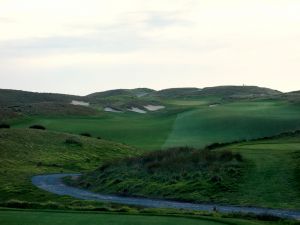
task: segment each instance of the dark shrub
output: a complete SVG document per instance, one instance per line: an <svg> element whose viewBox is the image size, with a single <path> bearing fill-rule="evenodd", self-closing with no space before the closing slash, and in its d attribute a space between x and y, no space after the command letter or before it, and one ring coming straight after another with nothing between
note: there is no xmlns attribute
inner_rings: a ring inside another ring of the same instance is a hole
<svg viewBox="0 0 300 225"><path fill-rule="evenodd" d="M237 161L242 162L243 160L243 158L241 154L239 153L238 153L234 155L236 156L235 157Z"/></svg>
<svg viewBox="0 0 300 225"><path fill-rule="evenodd" d="M33 129L47 130L46 129L44 126L40 125L33 125L28 128Z"/></svg>
<svg viewBox="0 0 300 225"><path fill-rule="evenodd" d="M221 153L220 158L221 160L227 162L225 161L230 161L234 158L234 154L230 151L226 150L227 151L224 151Z"/></svg>
<svg viewBox="0 0 300 225"><path fill-rule="evenodd" d="M89 133L82 133L79 135L87 137L91 137L93 136Z"/></svg>
<svg viewBox="0 0 300 225"><path fill-rule="evenodd" d="M3 128L8 128L6 129L10 128L10 125L5 123L1 123L0 125L0 129Z"/></svg>
<svg viewBox="0 0 300 225"><path fill-rule="evenodd" d="M69 145L82 146L82 144L79 139L78 139L74 137L70 137L69 139L68 137L65 141L65 143Z"/></svg>

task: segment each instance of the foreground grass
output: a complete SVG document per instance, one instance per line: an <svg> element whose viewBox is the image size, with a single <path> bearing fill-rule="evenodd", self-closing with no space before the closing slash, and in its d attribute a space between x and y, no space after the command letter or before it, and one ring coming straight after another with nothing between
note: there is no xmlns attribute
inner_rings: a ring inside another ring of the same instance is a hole
<svg viewBox="0 0 300 225"><path fill-rule="evenodd" d="M11 225L29 224L32 225L50 225L54 224L59 225L94 225L98 224L113 225L138 225L142 224L147 225L215 225L225 224L238 225L280 225L295 224L297 223L281 221L271 222L252 220L225 218L219 218L199 216L165 216L155 215L113 214L109 213L105 214L89 212L73 212L63 211L59 212L51 211L6 210L5 210L0 210L0 224Z"/></svg>
<svg viewBox="0 0 300 225"><path fill-rule="evenodd" d="M45 173L78 172L85 171L94 169L105 161L114 159L130 155L136 155L138 151L130 147L112 142L74 135L30 129L0 129L0 202L7 201L12 199L25 201L38 202L51 201L49 200L65 202L71 200L71 198L65 197L59 197L41 190L35 187L31 183L31 176Z"/></svg>

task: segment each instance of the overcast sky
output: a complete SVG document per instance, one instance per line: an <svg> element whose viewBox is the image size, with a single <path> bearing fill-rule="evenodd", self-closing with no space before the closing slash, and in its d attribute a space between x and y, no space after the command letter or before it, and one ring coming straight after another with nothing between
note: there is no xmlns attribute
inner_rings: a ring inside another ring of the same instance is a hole
<svg viewBox="0 0 300 225"><path fill-rule="evenodd" d="M265 86L283 91L300 90L300 0L147 0L0 0L0 88L7 88L46 92L55 92L85 95L92 92L110 89L144 87L159 89L170 87L200 87L222 85L254 85Z"/></svg>

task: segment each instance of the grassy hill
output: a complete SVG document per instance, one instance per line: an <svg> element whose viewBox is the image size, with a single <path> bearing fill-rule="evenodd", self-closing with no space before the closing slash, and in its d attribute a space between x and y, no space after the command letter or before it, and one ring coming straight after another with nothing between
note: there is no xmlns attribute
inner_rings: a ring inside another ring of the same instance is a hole
<svg viewBox="0 0 300 225"><path fill-rule="evenodd" d="M136 155L138 152L134 149L124 145L102 140L74 135L47 131L43 131L31 129L0 129L0 202L7 201L13 199L32 201L39 201L50 200L54 198L59 198L53 195L38 189L31 184L31 178L33 175L45 173L76 172L91 170L95 168L105 161L130 155Z"/></svg>
<svg viewBox="0 0 300 225"><path fill-rule="evenodd" d="M164 145L165 148L170 147L187 145L197 147L202 147L215 142L228 142L237 140L250 139L274 135L287 131L300 129L300 119L299 115L300 109L300 105L290 103L283 101L266 100L262 101L241 101L215 105L211 106L200 106L191 110L178 114L174 123L171 131Z"/></svg>
<svg viewBox="0 0 300 225"><path fill-rule="evenodd" d="M160 98L181 99L189 99L210 98L215 98L219 100L225 99L246 98L264 97L269 96L278 95L282 93L272 89L259 87L255 86L218 86L216 87L209 87L201 89L197 88L175 88L167 89L159 91L152 93L152 95Z"/></svg>
<svg viewBox="0 0 300 225"><path fill-rule="evenodd" d="M272 139L244 142L227 146L217 150L198 150L186 148L174 149L167 151L154 152L134 158L130 158L103 165L96 170L83 176L77 181L73 181L73 184L101 193L113 193L125 195L149 196L159 198L177 199L190 201L227 203L243 205L300 209L300 181L299 177L300 171L300 132Z"/></svg>
<svg viewBox="0 0 300 225"><path fill-rule="evenodd" d="M69 103L73 100L79 100L82 98L78 96L77 96L61 94L45 93L31 92L18 90L0 89L0 105L3 106L13 106L21 104L28 104L46 102L54 102L65 103Z"/></svg>

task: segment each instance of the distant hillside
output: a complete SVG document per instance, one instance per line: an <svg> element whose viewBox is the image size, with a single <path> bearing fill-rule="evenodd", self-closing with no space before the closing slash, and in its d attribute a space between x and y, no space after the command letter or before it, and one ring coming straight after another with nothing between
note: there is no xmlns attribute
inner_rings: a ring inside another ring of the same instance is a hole
<svg viewBox="0 0 300 225"><path fill-rule="evenodd" d="M17 116L28 115L83 115L95 115L100 112L92 108L85 107L78 105L74 105L70 104L73 100L82 101L84 100L84 97L78 96L61 94L43 93L31 92L15 90L0 89L0 122L2 118L3 119L12 118Z"/></svg>
<svg viewBox="0 0 300 225"><path fill-rule="evenodd" d="M154 90L145 88L138 88L136 89L119 89L100 92L95 93L85 96L86 101L90 102L93 105L105 107L110 107L122 111L133 107L142 108L143 110L143 106L151 104L157 104L157 101L152 100L147 98L148 94L156 92Z"/></svg>
<svg viewBox="0 0 300 225"><path fill-rule="evenodd" d="M217 87L209 87L202 89L201 94L204 95L215 95L225 97L257 97L264 96L277 95L282 93L279 91L267 88L260 87L254 86L219 86Z"/></svg>
<svg viewBox="0 0 300 225"><path fill-rule="evenodd" d="M109 97L123 96L134 97L141 97L153 92L155 92L155 90L144 88L139 88L135 89L119 89L111 90L100 92L93 93L86 96L84 96L88 99L93 100L101 99Z"/></svg>
<svg viewBox="0 0 300 225"><path fill-rule="evenodd" d="M82 97L71 95L60 94L46 93L31 92L25 91L16 90L0 89L0 106L13 106L21 104L29 104L33 103L50 102L69 103L73 100L78 100L82 99Z"/></svg>
<svg viewBox="0 0 300 225"><path fill-rule="evenodd" d="M79 96L62 94L42 93L14 90L0 89L0 118L9 118L22 115L93 115L97 114L97 110L103 110L107 107L121 111L128 111L128 109L136 108L144 110L144 106L151 105L163 105L162 101L167 104L164 100L171 99L178 99L182 100L195 99L210 99L211 101L230 100L237 100L245 98L250 98L273 97L286 99L290 101L295 101L300 102L299 92L293 92L284 94L278 91L267 88L263 88L254 86L219 86L217 87L209 87L201 89L197 88L173 88L156 91L152 89L145 88L127 89L119 89L93 93L86 96ZM74 105L70 105L74 101L80 104Z"/></svg>
<svg viewBox="0 0 300 225"><path fill-rule="evenodd" d="M74 105L67 103L45 102L40 103L26 104L7 107L7 111L18 115L45 115L43 116L60 115L60 116L67 115L88 116L100 114L101 113L97 110L90 107L85 107L77 105ZM1 113L1 108L0 111Z"/></svg>
<svg viewBox="0 0 300 225"><path fill-rule="evenodd" d="M281 92L272 89L259 87L255 86L218 86L216 87L209 87L201 89L195 88L176 88L161 90L157 92L153 93L153 95L162 98L182 98L180 99L189 98L213 97L218 97L223 99L230 98L247 98L260 97L276 95L281 94Z"/></svg>

